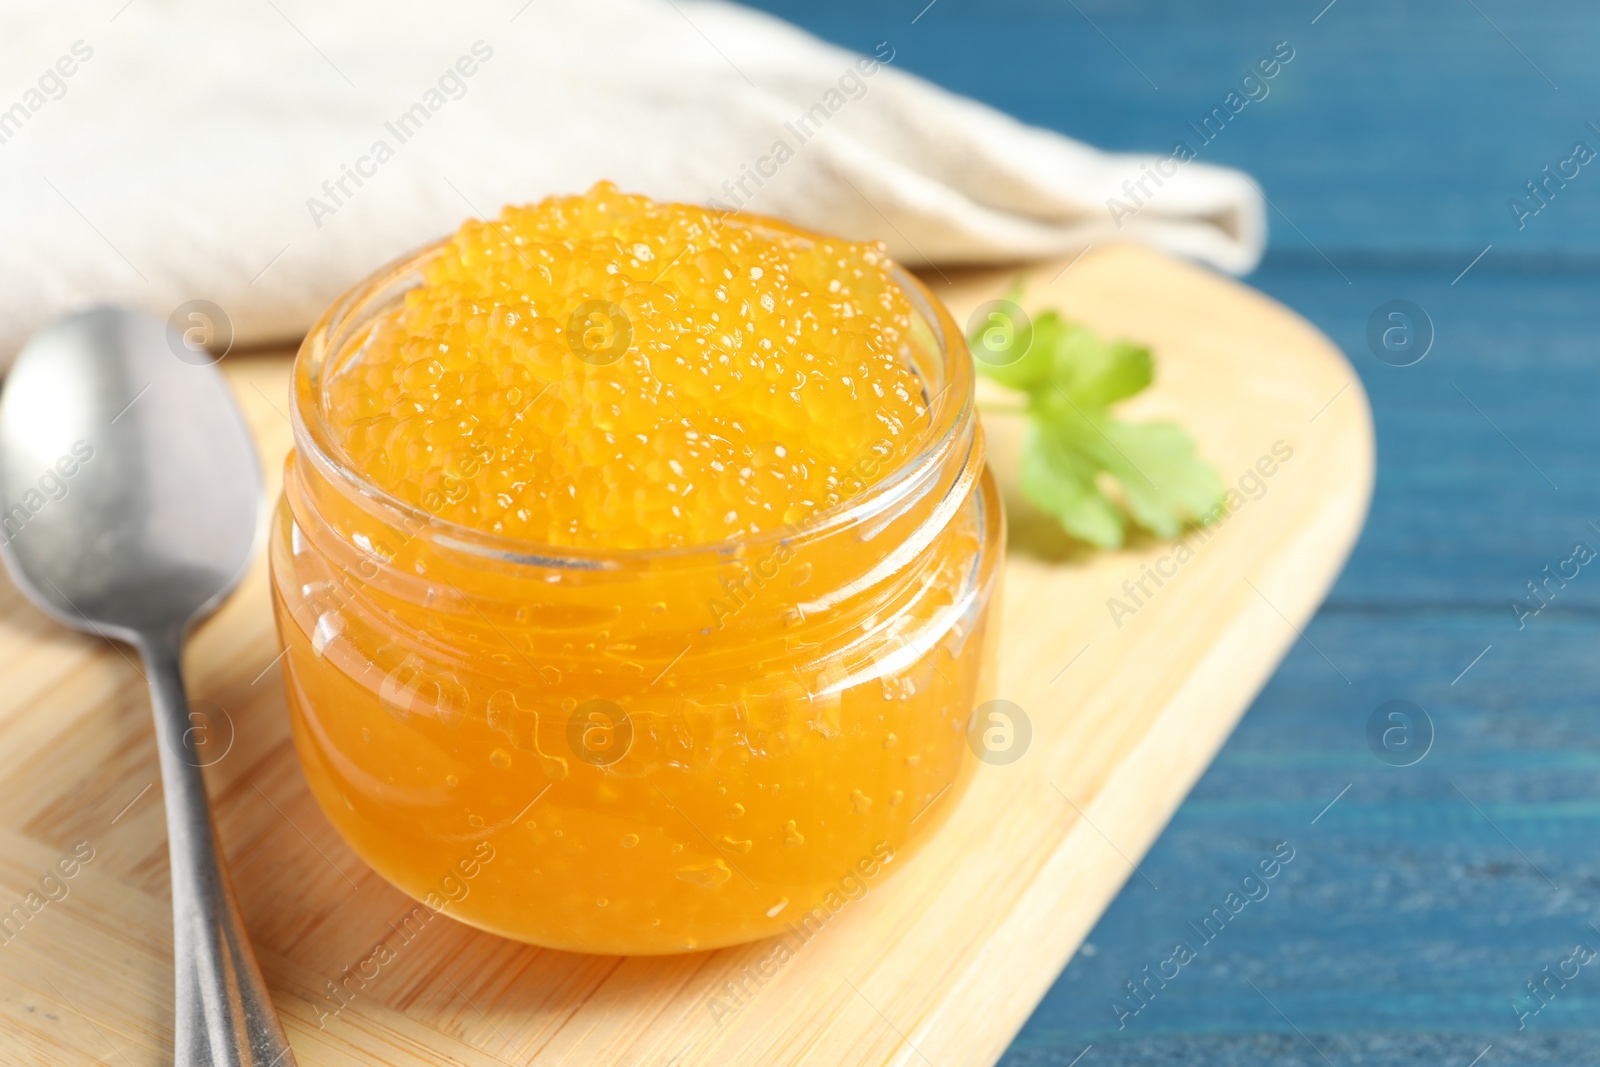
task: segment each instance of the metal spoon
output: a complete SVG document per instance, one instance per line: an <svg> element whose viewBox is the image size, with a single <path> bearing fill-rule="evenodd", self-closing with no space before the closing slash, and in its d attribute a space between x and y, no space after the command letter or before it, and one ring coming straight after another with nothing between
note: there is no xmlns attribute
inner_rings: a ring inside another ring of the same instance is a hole
<svg viewBox="0 0 1600 1067"><path fill-rule="evenodd" d="M146 665L154 712L167 819L173 902L176 991L175 1056L177 1067L284 1067L294 1062L251 949L216 842L180 666L181 645L190 625L216 607L240 579L256 545L263 485L250 437L219 372L195 361L176 334L156 318L119 308L101 307L56 320L29 339L0 392L0 552L16 586L46 613L70 627L126 642L138 650Z"/></svg>

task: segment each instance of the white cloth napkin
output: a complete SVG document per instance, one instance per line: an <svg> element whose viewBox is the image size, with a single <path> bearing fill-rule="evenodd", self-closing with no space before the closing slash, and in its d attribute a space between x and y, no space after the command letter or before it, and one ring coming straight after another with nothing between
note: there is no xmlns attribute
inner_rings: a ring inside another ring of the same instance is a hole
<svg viewBox="0 0 1600 1067"><path fill-rule="evenodd" d="M710 0L522 0L444 5L425 0L322 4L299 0L109 0L67 5L30 0L0 10L0 364L51 316L100 300L128 304L165 316L189 299L213 300L229 315L237 342L295 338L344 289L392 257L454 229L464 217L585 188L600 178L655 197L747 208L853 238L883 240L905 264L1012 261L1067 254L1090 244L1131 237L1241 273L1256 264L1266 232L1259 191L1244 174L1195 162L1175 167L1168 156L1107 154L942 90L899 69L894 38L861 55L833 47L765 14Z"/></svg>

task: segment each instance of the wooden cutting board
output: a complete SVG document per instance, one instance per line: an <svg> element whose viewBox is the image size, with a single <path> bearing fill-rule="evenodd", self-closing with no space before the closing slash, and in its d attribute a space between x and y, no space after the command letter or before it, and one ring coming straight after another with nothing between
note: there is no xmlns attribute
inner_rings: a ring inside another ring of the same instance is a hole
<svg viewBox="0 0 1600 1067"><path fill-rule="evenodd" d="M779 967L767 943L673 958L589 957L539 950L437 919L403 947L339 1014L327 1018L326 983L363 967L411 904L345 848L309 796L289 740L263 561L189 646L191 694L233 744L206 772L242 909L300 1064L975 1064L995 1061L1141 857L1322 600L1357 537L1371 494L1375 452L1369 407L1351 367L1329 341L1297 316L1243 285L1139 247L1115 245L1029 271L1025 307L1052 306L1105 332L1152 344L1158 359L1157 385L1124 408L1129 418L1178 417L1230 485L1244 484L1237 509L1221 527L1176 546L1152 541L1104 554L1073 546L1010 492L1016 457L1015 417L985 417L1012 524L1002 618L1000 696L1024 708L1034 734L1024 757L1008 766L984 766L949 822L907 868L845 908ZM0 914L18 904L26 918L0 934L0 1059L9 1064L170 1064L172 983L167 857L155 744L141 674L128 650L51 625L0 578ZM289 439L286 353L232 355L223 363L256 433L274 494ZM929 276L958 319L1008 287L1016 270Z"/></svg>

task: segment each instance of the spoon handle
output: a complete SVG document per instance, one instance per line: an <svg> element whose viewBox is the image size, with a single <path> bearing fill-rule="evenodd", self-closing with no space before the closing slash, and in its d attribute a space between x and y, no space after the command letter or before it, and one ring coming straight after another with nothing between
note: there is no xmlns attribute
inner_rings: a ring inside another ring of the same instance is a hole
<svg viewBox="0 0 1600 1067"><path fill-rule="evenodd" d="M140 641L140 650L146 663L156 725L168 831L173 904L174 964L176 982L175 1067L293 1067L295 1062L252 951L215 836L201 768L206 759L198 752L196 732L206 726L191 715L179 664L180 636L173 635Z"/></svg>

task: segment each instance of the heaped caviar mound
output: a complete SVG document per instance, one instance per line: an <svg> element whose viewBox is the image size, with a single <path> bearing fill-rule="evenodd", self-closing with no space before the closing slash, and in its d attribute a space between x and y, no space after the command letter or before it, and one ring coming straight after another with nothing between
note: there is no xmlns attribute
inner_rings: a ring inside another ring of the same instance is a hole
<svg viewBox="0 0 1600 1067"><path fill-rule="evenodd" d="M603 182L582 196L549 198L531 207L509 207L494 221L469 220L426 267L424 282L327 383L328 419L349 460L376 485L446 521L539 544L629 549L711 544L796 523L860 490L863 460L886 472L914 449L929 423L921 384L905 356L913 312L881 245L799 237L746 217L624 194Z"/></svg>

